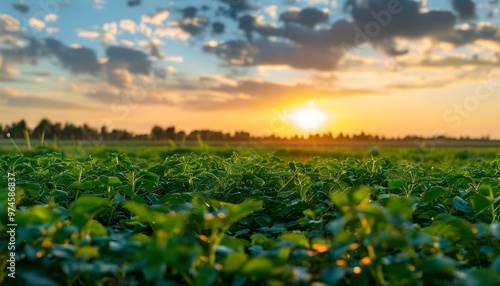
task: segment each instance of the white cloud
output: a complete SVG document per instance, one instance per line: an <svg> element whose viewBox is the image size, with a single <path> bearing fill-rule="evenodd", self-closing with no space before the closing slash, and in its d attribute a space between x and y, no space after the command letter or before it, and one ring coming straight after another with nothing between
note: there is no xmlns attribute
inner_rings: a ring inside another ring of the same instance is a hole
<svg viewBox="0 0 500 286"><path fill-rule="evenodd" d="M132 41L126 40L121 40L120 42L122 46L128 47L130 48L135 46L135 45Z"/></svg>
<svg viewBox="0 0 500 286"><path fill-rule="evenodd" d="M103 44L108 44L115 43L116 41L115 36L113 34L109 33L102 33L100 36L100 42Z"/></svg>
<svg viewBox="0 0 500 286"><path fill-rule="evenodd" d="M56 82L60 82L61 83L66 82L66 78L64 76L60 76L55 79Z"/></svg>
<svg viewBox="0 0 500 286"><path fill-rule="evenodd" d="M20 29L20 22L9 15L5 14L0 14L0 43L10 43L15 45L18 46L23 43L16 36L12 35L9 34L13 32L18 32Z"/></svg>
<svg viewBox="0 0 500 286"><path fill-rule="evenodd" d="M107 23L103 24L103 30L106 32L110 33L114 35L116 35L118 31L118 26L116 22L109 22L111 23Z"/></svg>
<svg viewBox="0 0 500 286"><path fill-rule="evenodd" d="M139 32L147 36L147 37L151 37L153 33L153 30L145 24L144 23L140 23L139 26Z"/></svg>
<svg viewBox="0 0 500 286"><path fill-rule="evenodd" d="M276 5L270 5L265 8L264 11L274 19L277 19L278 17L278 6Z"/></svg>
<svg viewBox="0 0 500 286"><path fill-rule="evenodd" d="M162 26L164 21L169 17L169 12L166 10L162 10L164 11L159 11L158 13L151 15L143 15L141 18L141 22L143 23L147 23L152 24L158 26Z"/></svg>
<svg viewBox="0 0 500 286"><path fill-rule="evenodd" d="M38 31L40 32L41 31L45 28L46 24L42 21L36 18L30 18L28 22L30 25L32 27Z"/></svg>
<svg viewBox="0 0 500 286"><path fill-rule="evenodd" d="M26 94L16 89L8 87L3 87L1 88L0 89L0 98L12 97L16 97L18 98L22 97L26 97Z"/></svg>
<svg viewBox="0 0 500 286"><path fill-rule="evenodd" d="M133 21L129 19L125 19L120 21L120 27L121 29L126 31L132 34L135 34L136 30L136 23Z"/></svg>
<svg viewBox="0 0 500 286"><path fill-rule="evenodd" d="M47 27L46 30L47 33L50 34L55 34L60 32L60 29L56 27Z"/></svg>
<svg viewBox="0 0 500 286"><path fill-rule="evenodd" d="M224 75L208 75L200 77L200 81L203 82L209 83L214 83L217 85L222 85L220 84L231 86L237 86L238 84L239 83L235 80Z"/></svg>
<svg viewBox="0 0 500 286"><path fill-rule="evenodd" d="M54 14L47 14L45 17L45 21L48 22L56 22L58 18L58 15Z"/></svg>
<svg viewBox="0 0 500 286"><path fill-rule="evenodd" d="M176 68L172 66L168 66L164 68L164 71L168 74L170 74L176 72Z"/></svg>
<svg viewBox="0 0 500 286"><path fill-rule="evenodd" d="M16 19L7 14L0 14L0 35L5 34L11 32L19 31L20 27L20 22Z"/></svg>
<svg viewBox="0 0 500 286"><path fill-rule="evenodd" d="M190 38L190 34L177 27L158 27L154 32L155 36L167 38L172 39L176 39L180 40L185 41Z"/></svg>
<svg viewBox="0 0 500 286"><path fill-rule="evenodd" d="M181 63L184 61L183 57L179 56L168 56L164 58L164 61L176 62Z"/></svg>
<svg viewBox="0 0 500 286"><path fill-rule="evenodd" d="M112 69L108 71L108 79L109 83L113 84L119 87L129 87L132 83L132 76L128 69Z"/></svg>
<svg viewBox="0 0 500 286"><path fill-rule="evenodd" d="M100 33L96 31L80 30L78 30L77 37L84 38L96 38L100 36Z"/></svg>
<svg viewBox="0 0 500 286"><path fill-rule="evenodd" d="M308 4L311 5L320 5L318 4L328 5L333 8L336 8L338 5L336 0L308 0ZM422 5L425 6L425 5L426 4Z"/></svg>

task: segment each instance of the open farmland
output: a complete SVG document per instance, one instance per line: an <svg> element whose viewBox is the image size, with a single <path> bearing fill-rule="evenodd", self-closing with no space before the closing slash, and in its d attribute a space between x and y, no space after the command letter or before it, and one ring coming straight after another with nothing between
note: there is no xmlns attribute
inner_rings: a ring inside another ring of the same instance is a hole
<svg viewBox="0 0 500 286"><path fill-rule="evenodd" d="M314 151L322 157L309 159L306 150L273 150L274 155L263 152L243 154L205 150L158 155L148 157L142 148L125 153L93 149L94 157L83 151L70 154L39 152L26 156L0 155L1 222L0 283L7 285L23 280L26 285L381 285L499 285L500 281L500 158L496 149L442 149L430 150L390 149L370 152L356 150ZM9 206L9 177L15 177L15 255L16 281L7 277Z"/></svg>

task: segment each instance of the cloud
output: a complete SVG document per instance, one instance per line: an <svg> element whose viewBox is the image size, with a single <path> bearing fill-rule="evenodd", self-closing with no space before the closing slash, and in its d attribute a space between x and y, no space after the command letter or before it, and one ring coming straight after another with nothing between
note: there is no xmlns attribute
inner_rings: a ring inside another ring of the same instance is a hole
<svg viewBox="0 0 500 286"><path fill-rule="evenodd" d="M127 3L128 6L131 7L135 7L141 4L142 1L140 0L128 0Z"/></svg>
<svg viewBox="0 0 500 286"><path fill-rule="evenodd" d="M13 44L19 46L22 44L18 36L24 34L20 32L20 23L18 20L7 14L0 14L0 43L6 43Z"/></svg>
<svg viewBox="0 0 500 286"><path fill-rule="evenodd" d="M84 38L90 38L90 39L94 38L98 38L100 35L100 33L96 31L82 30L78 30L77 33L77 37Z"/></svg>
<svg viewBox="0 0 500 286"><path fill-rule="evenodd" d="M280 66L284 65L299 69L330 70L335 68L337 61L342 56L340 52L330 49L321 45L306 45L300 46L285 42L273 42L265 38L261 38L252 44L242 41L228 41L216 46L204 45L204 51L215 54L226 61L227 64L234 65L250 66L253 65Z"/></svg>
<svg viewBox="0 0 500 286"><path fill-rule="evenodd" d="M328 12L314 8L306 8L284 12L280 15L280 19L284 24L279 27L269 23L264 23L254 16L248 15L239 18L238 26L245 34L247 41L239 40L229 40L216 46L208 45L203 46L204 51L215 54L224 60L230 65L285 65L299 69L312 69L323 71L335 69L337 61L343 57L347 52L365 43L369 43L379 50L390 56L401 56L408 52L407 48L398 46L396 39L400 38L413 39L418 39L426 37L437 38L452 33L456 18L454 14L448 11L428 11L422 10L419 2L414 1L376 0L354 0L346 2L345 10L352 16L351 20L341 19L326 27L329 16ZM256 34L260 36L259 40L254 40Z"/></svg>
<svg viewBox="0 0 500 286"><path fill-rule="evenodd" d="M169 11L165 10L161 10L154 14L150 14L144 15L141 17L141 22L147 24L152 24L156 26L163 26L163 22L169 17Z"/></svg>
<svg viewBox="0 0 500 286"><path fill-rule="evenodd" d="M127 69L123 68L114 68L116 69L110 68L112 69L108 69L108 82L118 87L123 88L131 87L133 81L131 73Z"/></svg>
<svg viewBox="0 0 500 286"><path fill-rule="evenodd" d="M270 5L264 8L264 12L270 16L271 18L276 19L278 18L278 6L276 5Z"/></svg>
<svg viewBox="0 0 500 286"><path fill-rule="evenodd" d="M43 30L45 28L46 24L41 20L31 17L28 21L29 25L39 32Z"/></svg>
<svg viewBox="0 0 500 286"><path fill-rule="evenodd" d="M329 18L329 14L328 11L323 11L316 8L305 8L299 11L289 11L285 12L280 15L280 20L286 23L294 22L299 24L310 28L314 28L318 24L327 22Z"/></svg>
<svg viewBox="0 0 500 286"><path fill-rule="evenodd" d="M246 79L241 79L236 83L233 81L202 91L198 92L199 96L195 99L184 103L183 106L190 109L219 109L251 107L268 107L283 103L284 101L289 102L292 97L296 102L304 101L308 101L312 98L318 99L321 98L331 98L358 95L374 94L374 90L340 89L320 89L315 86L307 84L301 84L287 85L265 81ZM223 100L214 100L214 95L220 96L225 95Z"/></svg>
<svg viewBox="0 0 500 286"><path fill-rule="evenodd" d="M353 18L355 24L360 30L364 32L368 39L375 42L379 40L392 37L419 38L429 36L437 36L452 31L456 18L452 12L438 10L422 11L420 2L413 1L409 0L405 1L385 0L357 0L355 1L346 1L347 8Z"/></svg>
<svg viewBox="0 0 500 286"><path fill-rule="evenodd" d="M152 71L151 62L148 58L148 54L128 47L110 46L106 48L106 60L101 62L98 58L96 52L92 49L79 46L67 46L60 41L52 38L38 40L32 37L26 47L14 49L5 49L0 51L0 78L4 79L9 78L19 73L14 67L28 62L35 65L40 58L56 58L63 68L75 74L87 74L97 78L101 76L105 75L110 83L122 87L127 87L132 81L132 76L147 75Z"/></svg>
<svg viewBox="0 0 500 286"><path fill-rule="evenodd" d="M122 40L121 39L120 44L125 47L131 48L135 46L134 42L127 40Z"/></svg>
<svg viewBox="0 0 500 286"><path fill-rule="evenodd" d="M190 38L190 34L178 27L159 27L154 31L153 35L159 37L164 38L168 38L174 40L180 40L185 41Z"/></svg>
<svg viewBox="0 0 500 286"><path fill-rule="evenodd" d="M47 27L46 30L47 33L50 34L55 34L60 32L60 29L56 27Z"/></svg>
<svg viewBox="0 0 500 286"><path fill-rule="evenodd" d="M240 14L241 13L246 12L255 8L255 5L249 3L255 3L255 1L241 0L219 0L217 1L223 4L225 4L217 8L218 15L219 14L228 17L229 17L236 20Z"/></svg>
<svg viewBox="0 0 500 286"><path fill-rule="evenodd" d="M9 87L0 87L0 101L5 102L6 105L27 108L31 107L42 108L56 109L67 108L65 109L72 108L70 109L83 108L80 106L72 103L42 98L35 96L29 95L25 93Z"/></svg>
<svg viewBox="0 0 500 286"><path fill-rule="evenodd" d="M223 34L226 30L226 26L225 24L221 22L216 21L212 23L212 32L215 34Z"/></svg>
<svg viewBox="0 0 500 286"><path fill-rule="evenodd" d="M111 33L101 33L99 37L100 41L103 45L113 44L117 42L116 41L115 36Z"/></svg>
<svg viewBox="0 0 500 286"><path fill-rule="evenodd" d="M65 46L63 43L58 40L53 39L49 38L44 40L45 47L50 53L58 58L63 68L67 69L72 72L78 74L90 74L95 75L100 69L100 68L95 51L91 49L83 47L74 48Z"/></svg>
<svg viewBox="0 0 500 286"><path fill-rule="evenodd" d="M120 21L120 28L123 30L128 32L132 34L135 34L136 30L136 23L133 21L129 19L124 19Z"/></svg>
<svg viewBox="0 0 500 286"><path fill-rule="evenodd" d="M500 43L500 28L489 23L485 22L479 22L481 23L471 25L467 24L461 26L456 29L450 33L439 38L441 41L450 43L456 46L460 46L469 44L475 42L479 40L485 40Z"/></svg>
<svg viewBox="0 0 500 286"><path fill-rule="evenodd" d="M163 58L164 61L174 62L181 63L184 61L183 57L179 56L168 56Z"/></svg>
<svg viewBox="0 0 500 286"><path fill-rule="evenodd" d="M439 59L425 59L419 64L427 67L448 67L453 68L470 66L473 67L483 66L500 67L500 55L495 59L482 59L475 56L471 58L467 58L462 56L450 56Z"/></svg>
<svg viewBox="0 0 500 286"><path fill-rule="evenodd" d="M29 6L23 3L15 3L12 5L14 9L22 13L26 13L29 12L30 9Z"/></svg>
<svg viewBox="0 0 500 286"><path fill-rule="evenodd" d="M20 23L18 20L7 14L0 14L0 35L7 34L19 31L20 27Z"/></svg>
<svg viewBox="0 0 500 286"><path fill-rule="evenodd" d="M116 66L126 69L134 74L149 74L151 67L151 63L148 59L148 55L140 51L125 47L111 46L106 49L106 55L109 59L106 65L109 67L113 68Z"/></svg>
<svg viewBox="0 0 500 286"><path fill-rule="evenodd" d="M194 36L200 33L207 27L209 22L207 17L193 17L191 18L186 18L182 20L177 21L177 24L179 28L190 35Z"/></svg>
<svg viewBox="0 0 500 286"><path fill-rule="evenodd" d="M45 21L48 22L56 22L58 18L58 15L54 14L49 14L45 15Z"/></svg>
<svg viewBox="0 0 500 286"><path fill-rule="evenodd" d="M475 11L476 6L474 2L470 0L452 0L452 4L453 8L456 12L458 12L460 18L464 20L470 19L474 19L477 17L476 10Z"/></svg>
<svg viewBox="0 0 500 286"><path fill-rule="evenodd" d="M104 31L112 34L115 35L118 33L118 24L115 22L109 22L111 23L107 23L103 24L103 27L102 27Z"/></svg>

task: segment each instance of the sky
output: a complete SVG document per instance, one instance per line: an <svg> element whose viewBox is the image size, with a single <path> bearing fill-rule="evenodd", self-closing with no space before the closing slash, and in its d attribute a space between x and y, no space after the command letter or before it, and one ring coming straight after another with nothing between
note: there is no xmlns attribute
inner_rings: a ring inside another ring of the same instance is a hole
<svg viewBox="0 0 500 286"><path fill-rule="evenodd" d="M136 133L148 133L154 125L173 126L188 132L197 129L221 130L225 132L248 131L255 135L275 134L281 136L326 132L351 134L363 132L393 137L409 135L434 136L438 135L500 138L500 122L498 115L500 104L500 21L498 0L443 0L423 1L401 0L184 0L174 1L150 0L57 0L35 1L1 0L0 5L0 123L5 125L25 118L32 129L43 117L54 121L130 130Z"/></svg>

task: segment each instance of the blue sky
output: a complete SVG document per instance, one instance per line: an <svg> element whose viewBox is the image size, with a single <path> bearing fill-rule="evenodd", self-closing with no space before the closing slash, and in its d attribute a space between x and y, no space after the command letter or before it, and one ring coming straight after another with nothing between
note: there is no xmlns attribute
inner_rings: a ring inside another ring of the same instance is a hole
<svg viewBox="0 0 500 286"><path fill-rule="evenodd" d="M344 11L344 0L244 1L229 6L227 0L172 1L144 0L131 8L126 1L86 0L18 1L0 1L0 123L6 124L24 118L32 127L42 118L63 122L88 123L96 127L125 128L141 133L156 124L164 126L173 125L186 130L206 128L228 131L247 130L253 133L275 133L289 135L305 131L279 113L290 114L314 101L314 106L328 116L321 128L306 131L356 133L362 131L393 136L410 134L427 135L445 134L500 137L500 123L495 119L496 107L500 106L498 79L500 34L499 29L498 4L493 1L451 0L422 1L400 0L358 0ZM359 28L367 33L376 13L384 15L392 1L396 1L402 12L393 14L390 21L364 43L352 43ZM224 31L215 31L215 24L224 26ZM277 117L283 123L276 129Z"/></svg>

